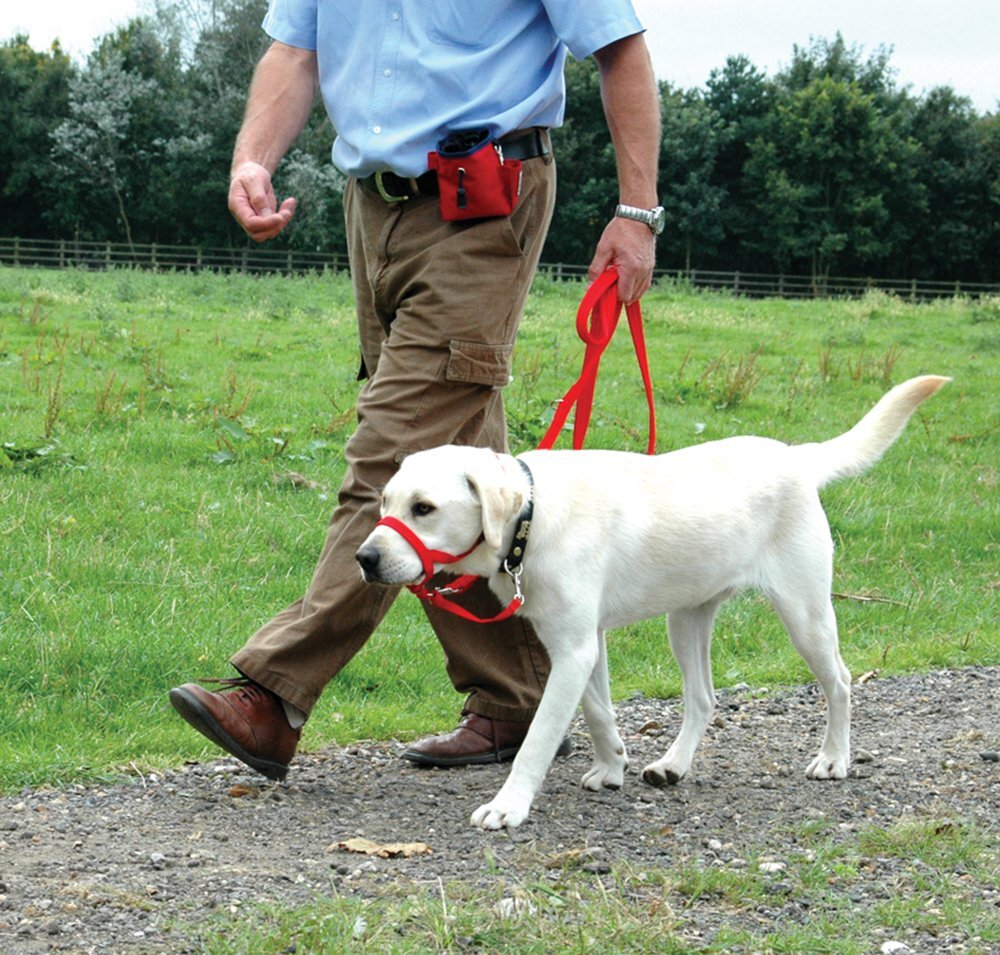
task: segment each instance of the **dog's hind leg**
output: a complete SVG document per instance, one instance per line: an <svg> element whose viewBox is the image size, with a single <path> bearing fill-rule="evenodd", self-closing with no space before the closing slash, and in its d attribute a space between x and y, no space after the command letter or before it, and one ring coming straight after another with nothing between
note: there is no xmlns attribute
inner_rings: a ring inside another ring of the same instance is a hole
<svg viewBox="0 0 1000 955"><path fill-rule="evenodd" d="M618 732L610 694L608 665L605 636L603 632L598 634L599 654L583 696L583 712L591 734L595 750L595 761L581 779L581 785L587 789L598 791L603 787L616 789L621 787L628 762L625 746Z"/></svg>
<svg viewBox="0 0 1000 955"><path fill-rule="evenodd" d="M645 782L658 787L676 784L689 770L696 750L707 728L715 708L715 696L712 678L710 653L712 626L721 601L713 601L694 609L675 611L669 614L668 629L670 644L681 671L683 683L684 712L680 733L662 758L644 768L641 776Z"/></svg>
<svg viewBox="0 0 1000 955"><path fill-rule="evenodd" d="M782 619L794 645L821 686L826 698L827 720L824 738L818 754L806 769L806 776L815 779L846 778L850 762L851 677L839 653L836 619L827 587L824 592L802 593L815 589L803 583L809 579L808 574L800 574L796 583L798 590L784 595L770 594L772 602Z"/></svg>

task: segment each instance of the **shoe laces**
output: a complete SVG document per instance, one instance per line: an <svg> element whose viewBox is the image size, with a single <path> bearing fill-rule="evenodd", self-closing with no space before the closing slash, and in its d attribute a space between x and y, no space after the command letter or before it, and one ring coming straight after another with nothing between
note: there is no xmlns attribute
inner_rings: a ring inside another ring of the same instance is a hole
<svg viewBox="0 0 1000 955"><path fill-rule="evenodd" d="M219 692L232 692L246 702L252 704L259 702L264 702L274 695L268 690L250 678L241 676L233 678L208 678L202 682L218 685L223 688Z"/></svg>

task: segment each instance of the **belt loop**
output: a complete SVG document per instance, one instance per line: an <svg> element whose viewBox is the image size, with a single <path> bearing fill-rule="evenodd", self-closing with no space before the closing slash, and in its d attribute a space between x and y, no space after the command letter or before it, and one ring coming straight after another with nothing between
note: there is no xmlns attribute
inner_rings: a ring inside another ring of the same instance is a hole
<svg viewBox="0 0 1000 955"><path fill-rule="evenodd" d="M551 145L551 137L550 130L545 127L539 127L537 131L541 155L543 162L547 165L551 164L554 160L554 156Z"/></svg>

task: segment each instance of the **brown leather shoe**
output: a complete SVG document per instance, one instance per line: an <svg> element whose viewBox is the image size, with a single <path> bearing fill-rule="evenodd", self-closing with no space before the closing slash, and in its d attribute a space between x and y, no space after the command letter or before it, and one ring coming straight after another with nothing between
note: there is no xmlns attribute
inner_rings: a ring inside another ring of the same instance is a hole
<svg viewBox="0 0 1000 955"><path fill-rule="evenodd" d="M444 767L501 762L513 759L519 750L528 730L530 722L512 722L496 720L468 712L463 718L458 727L449 733L425 738L413 744L401 754L403 758L420 765ZM573 748L568 736L561 743L556 756L566 756Z"/></svg>
<svg viewBox="0 0 1000 955"><path fill-rule="evenodd" d="M228 752L270 779L283 780L287 774L301 735L301 730L292 728L289 724L279 697L253 681L244 678L214 681L226 686L224 690L211 692L195 684L185 684L169 691L170 701L179 714L199 732Z"/></svg>

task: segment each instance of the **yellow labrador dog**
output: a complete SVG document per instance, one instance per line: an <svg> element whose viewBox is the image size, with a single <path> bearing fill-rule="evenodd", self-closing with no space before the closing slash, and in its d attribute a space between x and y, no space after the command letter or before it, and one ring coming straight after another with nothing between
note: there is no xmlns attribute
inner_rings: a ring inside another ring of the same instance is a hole
<svg viewBox="0 0 1000 955"><path fill-rule="evenodd" d="M853 429L827 442L794 446L759 437L734 437L655 456L609 451L531 451L516 458L482 449L448 446L410 455L384 490L381 521L356 554L366 580L383 584L418 584L440 569L486 577L503 603L524 595L519 613L530 621L551 658L551 673L530 730L499 793L472 814L472 825L490 830L522 824L580 701L593 739L596 760L582 778L583 788L621 787L628 761L610 699L605 637L608 629L667 613L669 641L683 676L684 712L680 733L662 758L644 768L642 778L656 787L678 782L687 772L715 708L709 647L714 618L722 602L746 588L755 587L768 596L827 699L827 724L822 746L805 773L813 779L845 778L850 764L850 675L841 658L831 597L833 544L817 491L831 481L858 474L875 464L901 432L915 408L950 379L924 375L893 388Z"/></svg>

